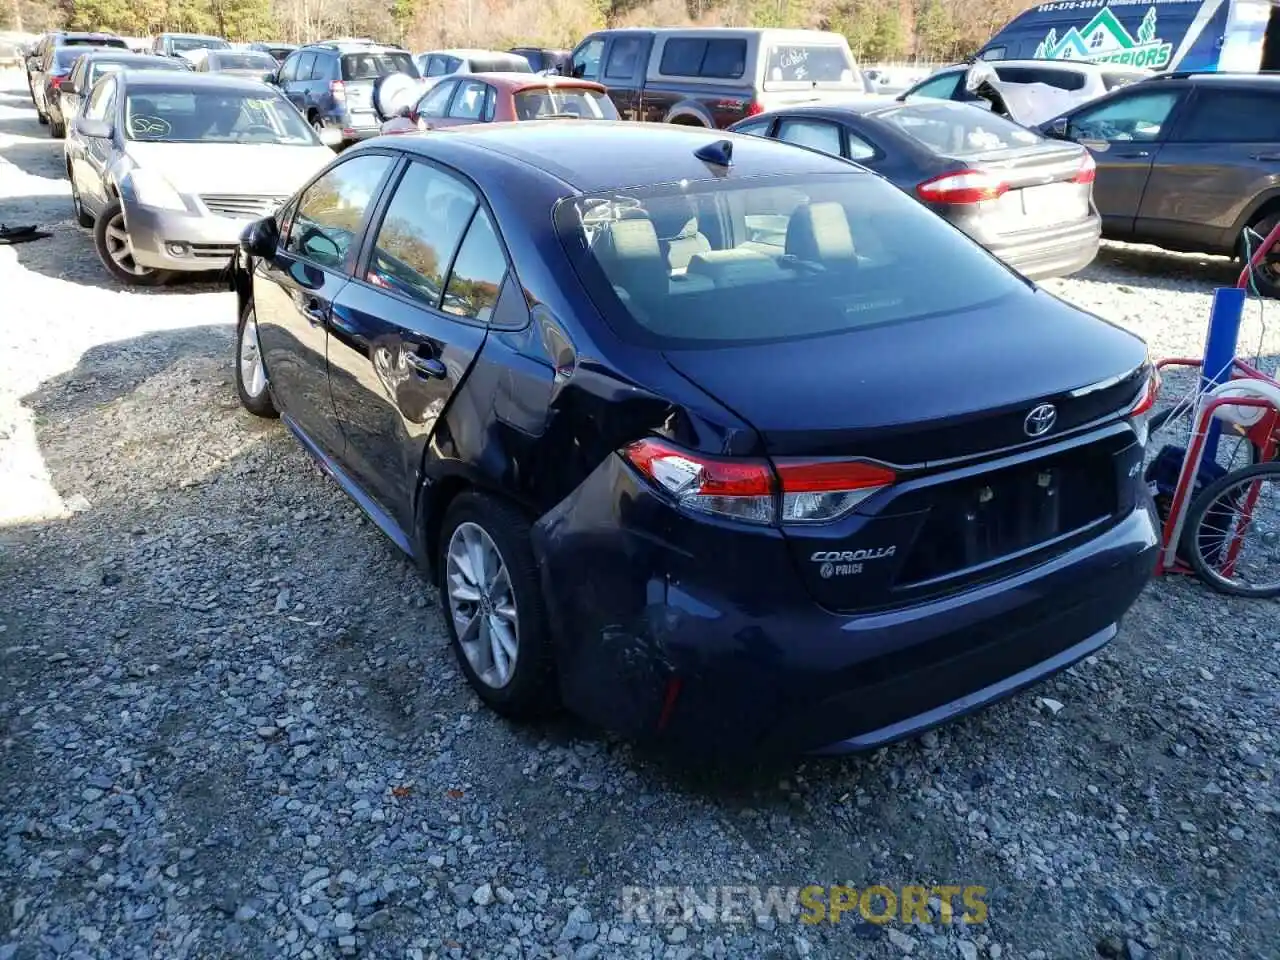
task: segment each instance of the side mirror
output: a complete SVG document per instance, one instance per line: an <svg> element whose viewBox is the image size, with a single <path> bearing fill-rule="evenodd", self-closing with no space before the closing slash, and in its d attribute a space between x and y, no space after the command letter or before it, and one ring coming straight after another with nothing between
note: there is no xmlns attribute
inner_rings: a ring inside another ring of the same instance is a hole
<svg viewBox="0 0 1280 960"><path fill-rule="evenodd" d="M239 243L242 250L251 256L263 258L274 256L279 240L279 229L274 217L268 217L251 223L242 231Z"/></svg>
<svg viewBox="0 0 1280 960"><path fill-rule="evenodd" d="M1067 119L1063 118L1057 118L1050 122L1047 126L1046 132L1052 137L1056 139L1065 140L1069 139L1069 125Z"/></svg>
<svg viewBox="0 0 1280 960"><path fill-rule="evenodd" d="M100 119L94 119L82 116L77 118L75 122L75 130L81 136L88 139L110 139L113 135L113 127L108 121Z"/></svg>

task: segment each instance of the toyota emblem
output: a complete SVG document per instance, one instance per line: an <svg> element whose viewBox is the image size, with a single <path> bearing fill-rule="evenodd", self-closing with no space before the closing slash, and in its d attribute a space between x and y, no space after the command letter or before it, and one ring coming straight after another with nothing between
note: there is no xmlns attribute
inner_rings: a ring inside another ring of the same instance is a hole
<svg viewBox="0 0 1280 960"><path fill-rule="evenodd" d="M1041 437L1053 428L1058 414L1054 405L1046 403L1033 408L1027 415L1024 421L1024 431L1030 437Z"/></svg>

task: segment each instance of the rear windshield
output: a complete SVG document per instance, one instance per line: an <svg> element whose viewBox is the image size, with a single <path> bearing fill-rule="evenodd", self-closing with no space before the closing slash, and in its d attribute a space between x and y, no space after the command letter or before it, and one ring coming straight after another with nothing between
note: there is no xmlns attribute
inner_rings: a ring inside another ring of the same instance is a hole
<svg viewBox="0 0 1280 960"><path fill-rule="evenodd" d="M556 230L598 308L621 337L659 348L693 348L796 339L962 311L1015 295L1026 288L1021 280L972 241L885 180L853 171L822 175L762 177L735 182L712 180L629 189L622 193L568 197L555 207ZM920 283L921 264L930 264L950 279L944 284Z"/></svg>
<svg viewBox="0 0 1280 960"><path fill-rule="evenodd" d="M527 60L522 57L512 57L510 58L492 59L473 58L469 61L472 72L478 73L499 72L532 73L532 68Z"/></svg>
<svg viewBox="0 0 1280 960"><path fill-rule="evenodd" d="M53 61L53 65L58 68L67 69L80 57L86 55L87 51L82 47L76 48L60 47L55 50Z"/></svg>
<svg viewBox="0 0 1280 960"><path fill-rule="evenodd" d="M770 47L767 55L764 88L768 89L778 84L851 83L855 81L854 66L850 57L843 47L832 44L781 44Z"/></svg>
<svg viewBox="0 0 1280 960"><path fill-rule="evenodd" d="M203 49L229 49L229 42L218 38L184 37L182 38L172 38L171 43L172 51L179 53L188 52Z"/></svg>
<svg viewBox="0 0 1280 960"><path fill-rule="evenodd" d="M1032 145L1042 141L1042 137L1023 127L985 110L964 104L945 102L911 101L875 115L877 119L889 124L935 153L959 158L995 151Z"/></svg>
<svg viewBox="0 0 1280 960"><path fill-rule="evenodd" d="M591 119L618 120L619 116L610 98L606 95L593 90L554 88L532 89L517 93L514 98L516 115L519 120L528 120L564 117Z"/></svg>
<svg viewBox="0 0 1280 960"><path fill-rule="evenodd" d="M343 79L348 81L369 80L396 73L403 73L415 78L419 77L419 73L410 55L402 52L346 54L341 58Z"/></svg>
<svg viewBox="0 0 1280 960"><path fill-rule="evenodd" d="M97 46L117 48L127 48L127 44L120 38L103 36L95 37L64 37L58 46Z"/></svg>
<svg viewBox="0 0 1280 960"><path fill-rule="evenodd" d="M254 52L223 52L214 55L213 59L215 68L226 70L274 70L277 65L275 60L269 54Z"/></svg>
<svg viewBox="0 0 1280 960"><path fill-rule="evenodd" d="M1040 83L1058 89L1070 92L1082 90L1086 84L1086 76L1078 71L1047 68L1007 66L998 65L994 68L999 79L1007 83L1024 84Z"/></svg>
<svg viewBox="0 0 1280 960"><path fill-rule="evenodd" d="M173 70L185 72L186 68L181 64L166 58L149 57L144 60L119 61L95 59L91 65L89 81L90 85L102 76L108 73L112 73L127 69L140 70Z"/></svg>

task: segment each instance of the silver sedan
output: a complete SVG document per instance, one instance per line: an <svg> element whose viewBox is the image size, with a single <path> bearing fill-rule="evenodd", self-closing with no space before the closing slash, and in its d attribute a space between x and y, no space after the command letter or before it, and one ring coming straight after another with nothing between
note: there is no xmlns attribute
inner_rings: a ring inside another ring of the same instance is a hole
<svg viewBox="0 0 1280 960"><path fill-rule="evenodd" d="M218 271L227 266L246 224L269 214L333 158L333 152L281 94L255 81L226 76L125 71L108 75L94 86L67 134L66 151L76 216L82 226L93 227L98 255L111 275L128 284L159 284L176 271Z"/></svg>

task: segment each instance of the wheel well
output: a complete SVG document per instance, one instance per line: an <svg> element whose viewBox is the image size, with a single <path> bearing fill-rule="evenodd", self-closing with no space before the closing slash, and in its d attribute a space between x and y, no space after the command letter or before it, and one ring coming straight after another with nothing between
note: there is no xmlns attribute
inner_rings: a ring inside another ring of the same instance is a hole
<svg viewBox="0 0 1280 960"><path fill-rule="evenodd" d="M1280 214L1280 195L1267 200L1250 216L1246 226L1250 228L1254 228L1268 218L1276 214ZM1243 232L1236 239L1236 255L1243 258L1245 254L1245 246Z"/></svg>
<svg viewBox="0 0 1280 960"><path fill-rule="evenodd" d="M672 118L669 122L673 124L700 127L706 127L697 117L687 114L683 114Z"/></svg>
<svg viewBox="0 0 1280 960"><path fill-rule="evenodd" d="M443 525L443 519L452 501L460 494L472 488L470 483L461 477L447 477L426 487L420 513L424 527L423 532L424 564L434 577L437 573L435 566L438 552L438 542Z"/></svg>

